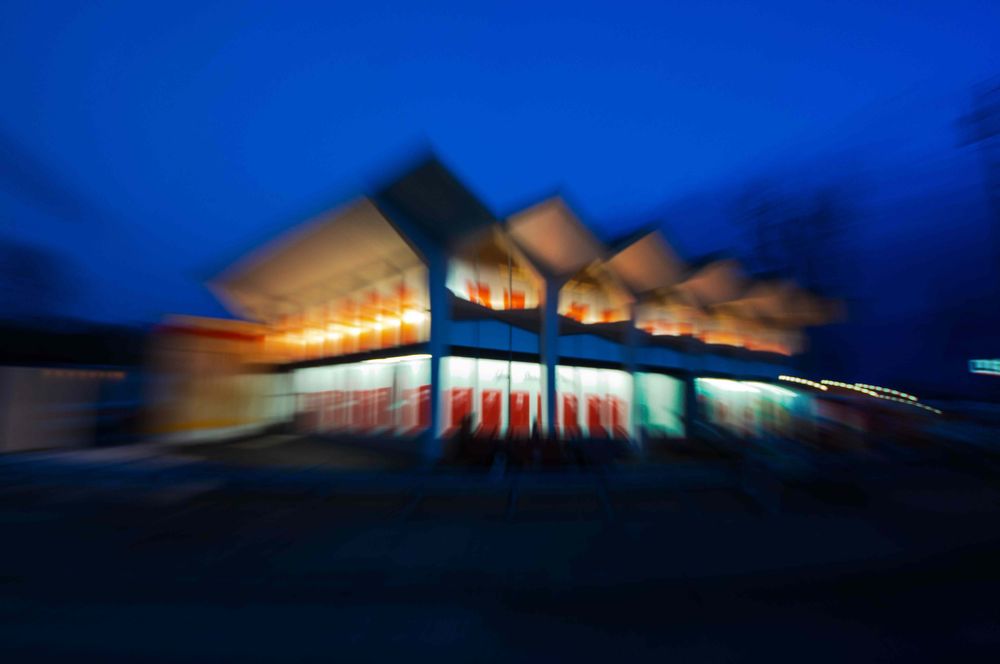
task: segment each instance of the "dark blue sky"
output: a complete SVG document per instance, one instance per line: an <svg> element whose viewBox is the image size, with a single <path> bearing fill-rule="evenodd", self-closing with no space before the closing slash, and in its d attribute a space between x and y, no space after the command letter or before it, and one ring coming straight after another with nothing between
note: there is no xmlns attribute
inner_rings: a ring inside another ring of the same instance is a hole
<svg viewBox="0 0 1000 664"><path fill-rule="evenodd" d="M19 148L0 168L0 218L3 234L54 247L70 258L80 278L76 312L99 318L153 320L166 311L215 314L220 311L198 283L216 267L308 212L358 193L368 177L414 146L430 143L498 213L559 185L567 189L594 223L610 233L621 220L640 221L672 201L730 186L779 165L851 141L874 154L883 149L867 141L866 126L894 129L905 116L911 141L922 149L955 143L946 127L968 85L1000 71L1000 2L868 2L516 3L410 3L14 2L6 0L0 10L0 137ZM734 245L738 239L719 236L707 221L692 221L682 234L699 251ZM29 182L72 193L76 206L52 208Z"/></svg>

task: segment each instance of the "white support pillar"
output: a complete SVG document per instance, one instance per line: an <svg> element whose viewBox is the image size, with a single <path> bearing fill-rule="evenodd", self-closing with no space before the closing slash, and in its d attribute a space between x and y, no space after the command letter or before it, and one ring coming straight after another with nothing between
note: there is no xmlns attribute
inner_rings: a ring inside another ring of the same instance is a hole
<svg viewBox="0 0 1000 664"><path fill-rule="evenodd" d="M440 458L443 452L443 442L441 436L443 428L444 406L441 391L441 368L442 360L448 353L450 334L451 317L449 292L446 286L448 256L444 248L437 248L428 257L428 281L430 312L430 331L428 347L431 358L430 398L431 420L430 430L426 432L423 447L424 461L431 462Z"/></svg>
<svg viewBox="0 0 1000 664"><path fill-rule="evenodd" d="M696 374L692 372L687 372L683 378L683 419L685 430L685 436L690 439L695 433L695 426L700 422L703 415L700 411L700 405L698 402L696 386L695 382L696 378Z"/></svg>
<svg viewBox="0 0 1000 664"><path fill-rule="evenodd" d="M543 302L540 346L540 353L544 370L544 380L546 412L546 418L544 431L550 437L555 437L557 433L556 422L557 407L556 382L558 359L559 326L558 309L559 294L563 281L549 276L545 281L544 304Z"/></svg>
<svg viewBox="0 0 1000 664"><path fill-rule="evenodd" d="M637 346L639 339L636 324L636 305L632 304L629 308L629 325L623 341L625 348L624 358L625 362L624 370L631 376L632 389L630 415L633 433L633 444L640 455L645 454L645 442L642 430L640 426L640 393L637 357L639 357L639 350Z"/></svg>

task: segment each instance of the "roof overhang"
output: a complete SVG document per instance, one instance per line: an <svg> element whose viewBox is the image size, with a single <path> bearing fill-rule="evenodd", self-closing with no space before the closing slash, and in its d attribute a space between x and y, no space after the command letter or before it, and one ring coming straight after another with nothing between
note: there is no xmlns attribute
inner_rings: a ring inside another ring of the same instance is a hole
<svg viewBox="0 0 1000 664"><path fill-rule="evenodd" d="M612 257L608 262L624 283L635 293L644 293L673 285L679 281L684 270L684 264L658 231L653 231L630 244Z"/></svg>
<svg viewBox="0 0 1000 664"><path fill-rule="evenodd" d="M510 235L532 261L548 274L555 277L571 276L605 255L603 246L560 197L554 197L541 202L513 215L508 219L507 226Z"/></svg>
<svg viewBox="0 0 1000 664"><path fill-rule="evenodd" d="M209 286L225 305L237 314L250 319L263 320L322 304L378 280L423 264L423 260L397 229L368 198L360 199L300 225L242 259L210 282Z"/></svg>
<svg viewBox="0 0 1000 664"><path fill-rule="evenodd" d="M721 259L708 263L699 269L691 276L677 286L678 291L691 296L703 306L710 306L737 299L741 296L745 288L745 278L737 261L733 259Z"/></svg>

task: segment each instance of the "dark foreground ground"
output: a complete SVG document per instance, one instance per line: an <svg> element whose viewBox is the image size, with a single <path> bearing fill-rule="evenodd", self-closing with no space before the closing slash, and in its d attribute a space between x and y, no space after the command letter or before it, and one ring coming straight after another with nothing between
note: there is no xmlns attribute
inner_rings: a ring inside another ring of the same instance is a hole
<svg viewBox="0 0 1000 664"><path fill-rule="evenodd" d="M380 464L366 453L287 438L268 438L202 450L122 450L0 457L0 661L540 661L1000 661L1000 484L990 465L931 461L856 466L825 477L749 476L726 466L690 463L657 467L497 475L407 470L369 471Z"/></svg>

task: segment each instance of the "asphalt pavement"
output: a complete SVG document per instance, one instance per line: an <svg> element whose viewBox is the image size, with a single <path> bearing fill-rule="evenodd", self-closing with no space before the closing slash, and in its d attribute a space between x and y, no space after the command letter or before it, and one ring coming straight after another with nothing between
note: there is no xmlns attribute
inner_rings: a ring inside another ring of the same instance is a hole
<svg viewBox="0 0 1000 664"><path fill-rule="evenodd" d="M779 500L762 500L732 469L694 465L666 468L496 475L423 471L296 439L260 439L213 450L131 449L0 457L0 661L547 661L804 661L995 661L1000 650L1000 615L997 611L1000 487L991 473L927 463L895 468L876 467L836 481L778 480ZM327 466L355 458L355 472ZM284 463L264 463L288 445Z"/></svg>

